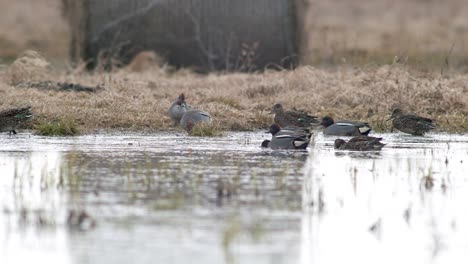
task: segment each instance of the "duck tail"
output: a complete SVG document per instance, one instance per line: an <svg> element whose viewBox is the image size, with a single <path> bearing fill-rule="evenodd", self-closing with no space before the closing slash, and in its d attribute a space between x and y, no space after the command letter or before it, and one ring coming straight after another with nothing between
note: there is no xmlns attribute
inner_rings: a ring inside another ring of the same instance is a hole
<svg viewBox="0 0 468 264"><path fill-rule="evenodd" d="M300 138L293 140L293 146L297 149L306 149L309 144L310 140L311 139Z"/></svg>
<svg viewBox="0 0 468 264"><path fill-rule="evenodd" d="M380 142L375 142L377 143L373 144L373 148L376 150L380 150L387 144L384 144Z"/></svg>
<svg viewBox="0 0 468 264"><path fill-rule="evenodd" d="M363 126L358 128L359 131L362 135L366 135L367 136L370 132L372 130L370 126Z"/></svg>
<svg viewBox="0 0 468 264"><path fill-rule="evenodd" d="M431 123L426 123L428 128L431 129L435 129L436 127L436 125L434 123L430 122Z"/></svg>

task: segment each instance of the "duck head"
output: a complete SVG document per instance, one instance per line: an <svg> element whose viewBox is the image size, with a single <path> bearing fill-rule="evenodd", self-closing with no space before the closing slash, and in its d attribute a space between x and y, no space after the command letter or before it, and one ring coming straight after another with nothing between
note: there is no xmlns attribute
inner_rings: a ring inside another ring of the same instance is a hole
<svg viewBox="0 0 468 264"><path fill-rule="evenodd" d="M270 114L274 113L275 114L279 114L283 112L284 111L282 105L283 104L277 103L272 107L272 111L271 109Z"/></svg>
<svg viewBox="0 0 468 264"><path fill-rule="evenodd" d="M181 93L176 101L176 104L180 106L184 106L186 105L185 101L185 97L184 93Z"/></svg>
<svg viewBox="0 0 468 264"><path fill-rule="evenodd" d="M325 127L325 128L333 124L334 124L334 120L330 117L329 116L325 116L324 118L323 116L321 123L319 124Z"/></svg>
<svg viewBox="0 0 468 264"><path fill-rule="evenodd" d="M274 137L281 129L281 127L277 124L272 124L270 127L268 132L266 133L271 133Z"/></svg>
<svg viewBox="0 0 468 264"><path fill-rule="evenodd" d="M403 114L403 111L401 109L397 108L393 110L391 115L390 118L385 121L386 122L390 120L398 117Z"/></svg>
<svg viewBox="0 0 468 264"><path fill-rule="evenodd" d="M340 138L336 139L334 143L334 147L335 149L339 149L342 145L346 143L346 141L342 139L338 139Z"/></svg>

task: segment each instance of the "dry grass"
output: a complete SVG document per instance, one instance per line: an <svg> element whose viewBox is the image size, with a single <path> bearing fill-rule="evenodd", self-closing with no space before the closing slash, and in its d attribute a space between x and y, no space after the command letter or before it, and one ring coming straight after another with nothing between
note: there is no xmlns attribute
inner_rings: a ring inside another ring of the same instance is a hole
<svg viewBox="0 0 468 264"><path fill-rule="evenodd" d="M4 57L7 61L22 53L24 50L31 49L39 51L50 59L57 60L64 60L68 54L68 28L65 22L61 16L60 0L0 0L0 65Z"/></svg>
<svg viewBox="0 0 468 264"><path fill-rule="evenodd" d="M346 1L336 0L307 0L309 8L305 23L307 44L303 48L303 53L306 57L305 62L315 65L325 65L348 64L357 65L391 63L397 55L399 60L407 61L413 68L439 70L443 67L447 67L445 59L450 52L449 66L466 72L468 59L468 21L465 16L468 12L468 6L464 0L431 1L413 0L376 0L370 1L350 0Z"/></svg>
<svg viewBox="0 0 468 264"><path fill-rule="evenodd" d="M0 93L2 97L0 104L0 110L17 106L31 105L36 116L45 120L54 120L71 117L83 132L90 132L96 129L161 130L170 129L172 122L166 114L168 108L180 93L185 92L188 103L195 108L209 112L222 130L248 130L267 127L272 120L268 112L274 103L281 102L288 108L302 109L319 116L330 115L338 119L352 119L369 121L377 130L387 130L383 123L392 108L398 106L417 114L434 118L442 131L457 132L468 131L468 76L457 73L446 75L422 73L409 71L404 65L395 64L386 66L369 68L341 67L327 70L310 67L302 67L293 71L269 72L254 74L213 74L202 76L186 72L179 74L166 74L162 71L149 71L141 73L130 73L123 71L108 73L78 73L66 74L51 70L47 78L55 81L79 83L84 85L105 87L102 91L95 93L63 92L30 88L19 88L8 84L6 71L0 71Z"/></svg>
<svg viewBox="0 0 468 264"><path fill-rule="evenodd" d="M401 60L416 68L438 70L447 66L446 59L448 54L449 67L467 72L468 52L468 21L466 17L468 6L465 0L430 1L424 0L375 0L371 1L349 0L304 0L305 7L304 34L305 43L301 46L303 63L315 65L349 65L390 64L396 56ZM4 57L8 61L28 49L38 50L50 60L63 62L67 60L68 48L69 30L62 15L60 0L0 0L0 63ZM141 66L133 65L136 71Z"/></svg>

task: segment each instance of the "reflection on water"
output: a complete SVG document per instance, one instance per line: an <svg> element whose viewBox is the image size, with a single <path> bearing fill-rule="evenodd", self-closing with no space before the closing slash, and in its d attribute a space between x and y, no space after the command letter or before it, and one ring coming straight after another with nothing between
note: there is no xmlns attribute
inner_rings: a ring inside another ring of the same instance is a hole
<svg viewBox="0 0 468 264"><path fill-rule="evenodd" d="M300 238L299 234L301 210L302 171L308 152L274 152L259 148L264 133L234 133L222 138L198 138L167 134L149 135L101 135L70 138L48 138L25 135L1 138L0 156L2 177L0 181L4 211L0 219L0 227L5 230L0 248L8 254L11 264L32 259L28 254L21 256L16 252L46 252L34 258L49 263L92 263L169 262L184 263L190 258L210 263L226 262L231 263L247 262L264 263L293 261L298 259ZM67 218L71 210L83 210L97 221L97 226L83 233L70 228ZM31 239L18 235L31 229ZM44 244L49 238L50 244Z"/></svg>
<svg viewBox="0 0 468 264"><path fill-rule="evenodd" d="M409 263L452 263L467 257L468 237L468 212L465 205L468 197L467 168L468 136L433 135L422 138L406 136L399 134L383 135L388 145L379 153L336 152L332 148L333 139L319 135L309 152L286 152L265 150L258 147L266 135L262 133L232 133L220 138L199 138L176 134L161 133L148 135L97 135L68 138L48 138L24 134L16 136L0 135L0 195L2 210L0 214L0 253L3 263L30 263L34 261L53 263L186 263L190 258L202 263L339 263L354 259L364 263ZM69 220L71 211L76 215L89 215L88 224Z"/></svg>
<svg viewBox="0 0 468 264"><path fill-rule="evenodd" d="M468 198L468 173L467 175L468 140L466 136L433 135L423 138L412 137L399 134L383 135L388 145L379 153L336 152L326 146L332 144L332 139L322 137L319 144L310 153L310 157L306 164L303 194L304 215L302 221L302 257L304 262L309 260L314 263L343 263L351 259L357 260L361 263L459 263L468 257L468 214L466 202Z"/></svg>
<svg viewBox="0 0 468 264"><path fill-rule="evenodd" d="M61 161L59 153L55 152L39 153L24 151L19 147L16 151L11 150L0 152L0 197L2 214L0 214L0 254L2 258L2 263L30 263L35 260L51 261L53 263L69 263L67 234L65 229L56 227L64 224L65 210L65 204L66 194L58 192L59 170Z"/></svg>

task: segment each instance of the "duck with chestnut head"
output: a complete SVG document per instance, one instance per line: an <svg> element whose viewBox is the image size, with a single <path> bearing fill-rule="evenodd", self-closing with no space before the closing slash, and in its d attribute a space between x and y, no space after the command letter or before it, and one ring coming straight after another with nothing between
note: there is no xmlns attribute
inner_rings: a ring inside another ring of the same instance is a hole
<svg viewBox="0 0 468 264"><path fill-rule="evenodd" d="M179 95L179 96L176 100L176 101L172 103L168 110L168 114L174 122L175 126L179 124L181 119L185 112L191 110L191 107L187 105L185 101L185 97L184 93L183 93Z"/></svg>

